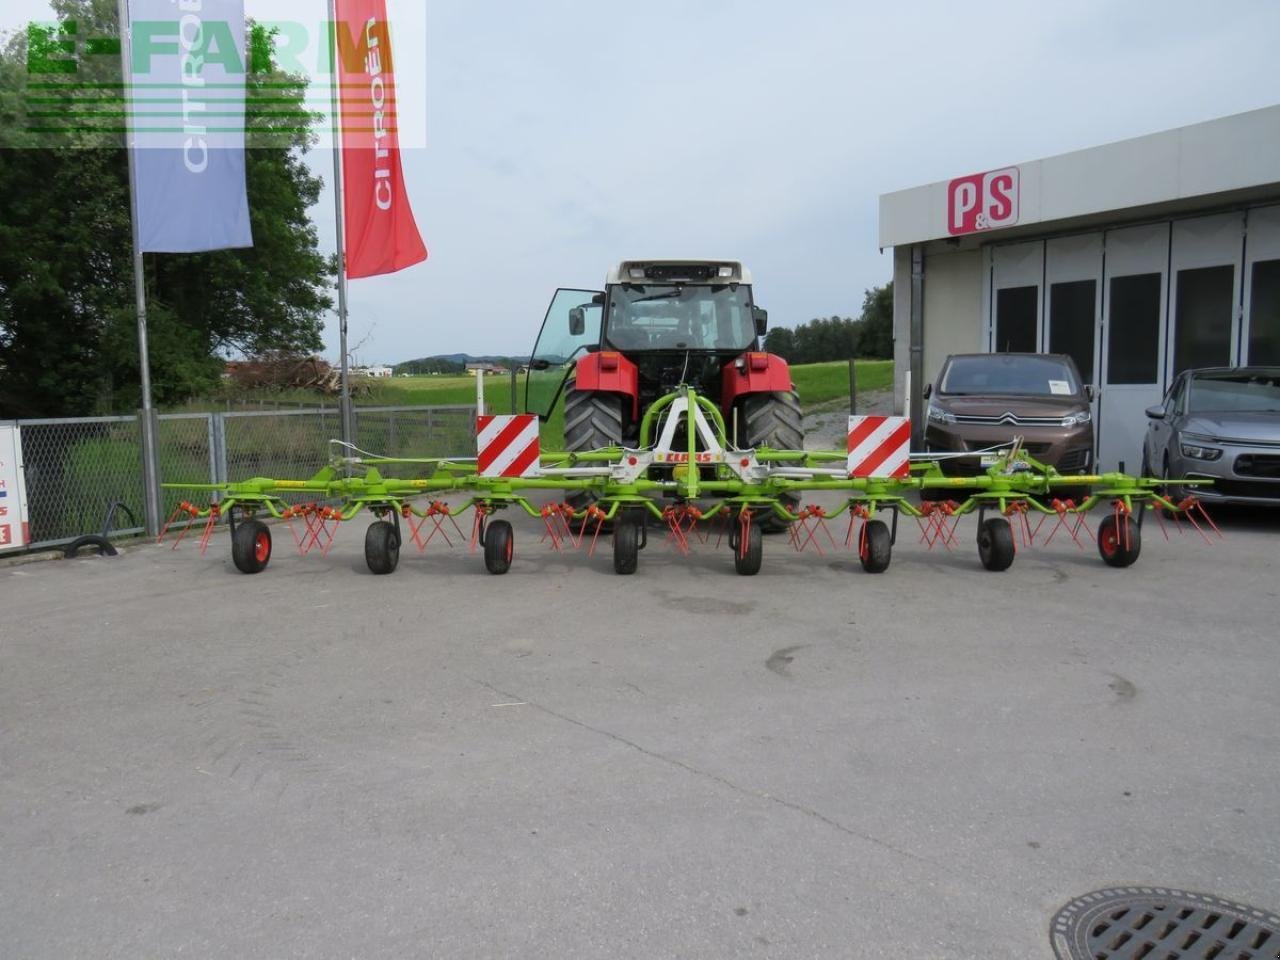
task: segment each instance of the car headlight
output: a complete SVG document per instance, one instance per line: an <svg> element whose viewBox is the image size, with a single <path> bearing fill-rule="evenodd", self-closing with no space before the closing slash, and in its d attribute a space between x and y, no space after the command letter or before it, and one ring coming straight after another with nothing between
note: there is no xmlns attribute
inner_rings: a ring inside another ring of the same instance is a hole
<svg viewBox="0 0 1280 960"><path fill-rule="evenodd" d="M937 405L931 403L928 407L927 412L927 418L932 421L942 423L953 424L957 422L956 416Z"/></svg>
<svg viewBox="0 0 1280 960"><path fill-rule="evenodd" d="M1061 422L1061 426L1068 427L1090 423L1092 419L1090 411L1082 411L1064 417Z"/></svg>
<svg viewBox="0 0 1280 960"><path fill-rule="evenodd" d="M1180 446L1183 455L1192 459L1204 461L1215 461L1221 458L1223 451L1216 447L1203 445L1202 441L1208 441L1212 438L1188 435L1181 440Z"/></svg>

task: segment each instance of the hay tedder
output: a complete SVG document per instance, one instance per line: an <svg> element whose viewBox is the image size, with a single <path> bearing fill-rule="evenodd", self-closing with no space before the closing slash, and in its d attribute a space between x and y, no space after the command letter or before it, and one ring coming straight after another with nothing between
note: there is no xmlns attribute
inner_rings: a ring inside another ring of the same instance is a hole
<svg viewBox="0 0 1280 960"><path fill-rule="evenodd" d="M593 556L604 533L611 537L615 572L632 575L652 529L680 554L711 543L729 546L737 573L752 576L761 569L765 530L781 532L794 550L854 549L868 573L887 570L903 516L915 520L926 548L954 549L961 517L977 513L977 552L988 571L1009 569L1019 546L1094 539L1105 563L1129 567L1139 556L1144 516L1184 520L1205 539L1221 534L1193 496L1174 503L1164 493L1169 482L1116 474L1064 475L1026 455L1018 439L987 453L995 462L977 476L947 477L936 455L910 455L910 423L902 417L851 417L845 450L805 451L799 403L785 360L760 350L768 315L753 302L750 273L735 261L624 261L609 274L604 291L557 290L529 363L524 414L478 418L476 458L417 459L377 456L334 442L329 465L309 480L256 479L215 485L166 484L213 495L207 507L183 501L164 528L181 540L197 529L203 551L221 519L231 525L233 562L243 573L261 573L273 554L270 517L285 523L299 552L327 554L338 528L367 512L375 518L365 533L365 561L376 575L394 572L406 539L422 552L431 544L469 543L493 574L507 573L514 556L514 527L496 514L514 508L542 522L542 541L557 552L580 547ZM539 427L564 398L564 452L542 452ZM388 475L399 466L425 476L401 480ZM1094 532L1086 517L1097 506L1105 511ZM844 526L841 544L828 527L834 520ZM1175 480L1183 490L1203 481ZM469 512L469 535L458 519Z"/></svg>
<svg viewBox="0 0 1280 960"><path fill-rule="evenodd" d="M977 549L983 567L996 572L1010 568L1018 549L1062 537L1080 546L1092 538L1107 565L1126 568L1139 558L1144 515L1153 512L1162 529L1183 519L1206 539L1221 534L1195 498L1174 502L1162 493L1167 481L1118 474L1062 475L1025 454L1015 440L985 473L971 477L945 477L935 459L909 456L909 423L901 417L852 417L847 451L815 451L739 448L730 443L719 407L688 386L658 399L643 416L636 446L553 454L540 451L537 417L530 415L480 417L477 458L410 459L370 456L335 443L333 462L309 480L256 479L217 485L171 485L216 494L220 500L204 508L184 501L165 525L180 541L195 528L204 549L222 518L231 525L233 562L243 573L261 573L271 559L273 539L267 517L286 522L299 553L327 553L340 526L367 512L374 517L365 534L365 561L375 575L394 572L406 539L423 552L433 542L481 550L489 573L506 574L514 559L514 527L496 514L512 507L542 522L542 541L552 550L580 548L593 555L606 529L612 541L613 565L618 574L633 574L652 529L682 555L701 545L728 544L737 573L754 576L762 566L765 520L783 524L785 544L796 551L853 549L867 573L887 570L903 516L916 520L922 544L949 550L957 545L960 518L977 513ZM398 479L385 474L397 465L428 469L425 479ZM1098 506L1104 509L1095 531L1086 516ZM840 544L827 526L834 520L844 527ZM964 490L963 500L937 499L949 490ZM796 506L816 494L827 504ZM575 495L587 505L575 508L567 499ZM469 534L458 520L469 512ZM459 495L466 499L452 504L441 498Z"/></svg>

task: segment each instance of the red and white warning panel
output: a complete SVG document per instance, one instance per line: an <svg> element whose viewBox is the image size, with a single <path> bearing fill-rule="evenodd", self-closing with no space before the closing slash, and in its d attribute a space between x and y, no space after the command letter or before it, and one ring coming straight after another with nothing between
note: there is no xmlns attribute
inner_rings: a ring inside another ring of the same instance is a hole
<svg viewBox="0 0 1280 960"><path fill-rule="evenodd" d="M25 547L29 541L28 506L25 486L20 427L14 426L0 426L0 553Z"/></svg>
<svg viewBox="0 0 1280 960"><path fill-rule="evenodd" d="M539 422L535 414L515 415L482 415L477 418L478 473L481 477L498 478L514 478L535 476L539 473L540 453Z"/></svg>
<svg viewBox="0 0 1280 960"><path fill-rule="evenodd" d="M911 434L909 418L894 416L850 416L848 435L848 476L855 478L908 478L910 471L910 444Z"/></svg>

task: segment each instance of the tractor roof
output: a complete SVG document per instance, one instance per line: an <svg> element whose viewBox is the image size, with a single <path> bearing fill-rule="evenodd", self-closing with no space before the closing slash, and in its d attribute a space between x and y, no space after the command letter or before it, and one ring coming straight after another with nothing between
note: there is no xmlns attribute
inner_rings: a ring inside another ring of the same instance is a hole
<svg viewBox="0 0 1280 960"><path fill-rule="evenodd" d="M700 283L715 281L722 283L752 283L751 272L738 261L726 260L637 259L623 261L608 273L606 284L615 284L631 282Z"/></svg>

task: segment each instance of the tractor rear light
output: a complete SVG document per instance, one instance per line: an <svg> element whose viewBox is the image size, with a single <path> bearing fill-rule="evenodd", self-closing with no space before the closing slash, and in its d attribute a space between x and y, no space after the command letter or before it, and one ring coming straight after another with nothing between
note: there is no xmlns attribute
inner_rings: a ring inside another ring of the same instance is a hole
<svg viewBox="0 0 1280 960"><path fill-rule="evenodd" d="M629 269L629 275L632 280L642 280L646 279L646 271L640 267L633 267Z"/></svg>
<svg viewBox="0 0 1280 960"><path fill-rule="evenodd" d="M600 352L600 366L602 370L612 371L619 369L620 354L616 352Z"/></svg>
<svg viewBox="0 0 1280 960"><path fill-rule="evenodd" d="M635 456L630 456L628 459L628 465L635 467L638 463L638 458Z"/></svg>
<svg viewBox="0 0 1280 960"><path fill-rule="evenodd" d="M732 267L723 265L719 267L718 274L719 278L731 278L735 272Z"/></svg>
<svg viewBox="0 0 1280 960"><path fill-rule="evenodd" d="M751 370L757 372L768 370L769 360L769 355L766 353L750 353L749 360Z"/></svg>

